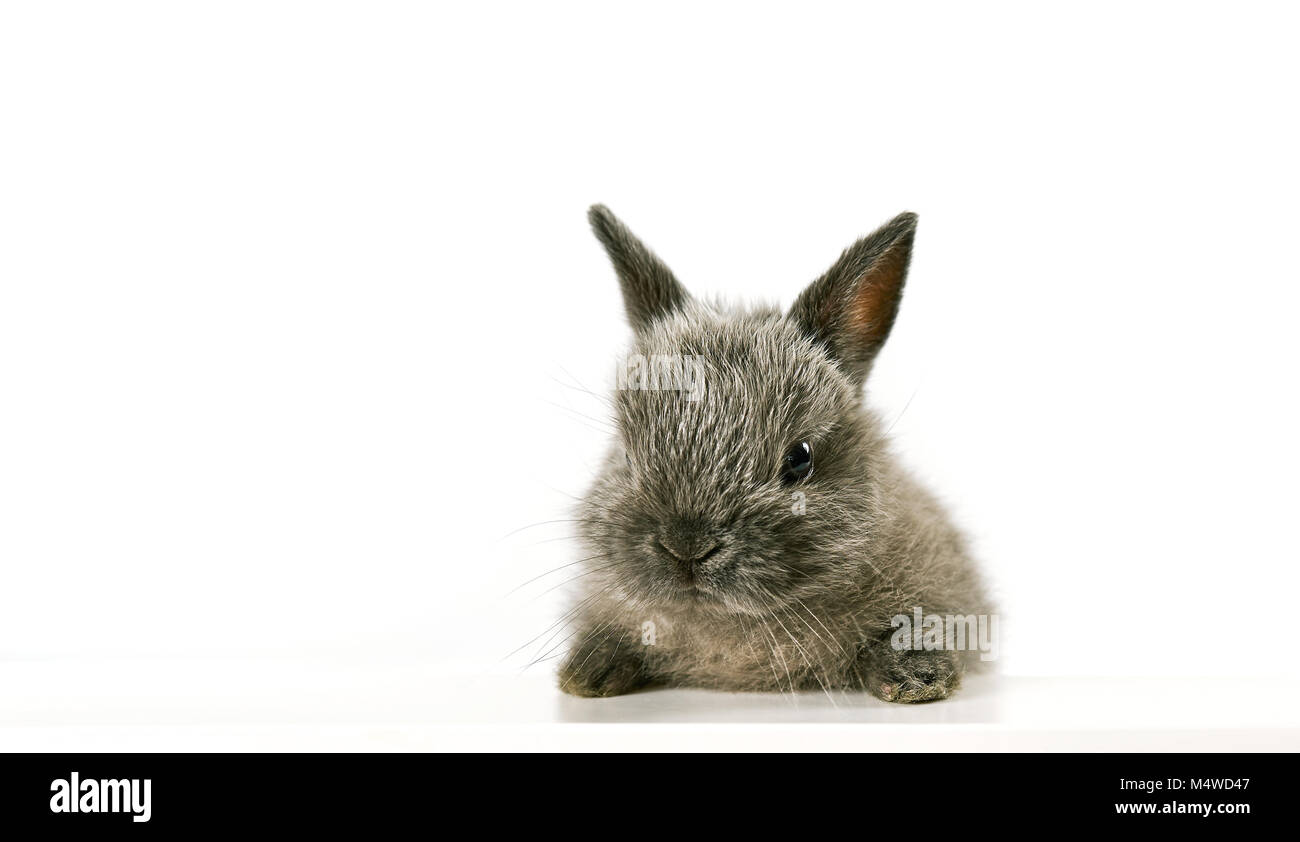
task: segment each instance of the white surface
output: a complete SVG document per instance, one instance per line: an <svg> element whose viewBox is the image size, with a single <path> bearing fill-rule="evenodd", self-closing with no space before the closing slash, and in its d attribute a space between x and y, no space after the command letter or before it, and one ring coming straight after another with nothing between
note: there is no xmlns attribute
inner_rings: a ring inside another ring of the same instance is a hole
<svg viewBox="0 0 1300 842"><path fill-rule="evenodd" d="M355 751L479 749L656 749L1055 750L1300 750L1300 713L1294 703L1300 684L1202 679L1064 679L971 675L960 693L946 702L915 706L891 705L862 694L732 694L695 690L659 690L610 699L576 699L555 691L550 674L452 672L430 662L357 663L344 660L208 660L189 661L13 662L0 666L0 684L7 688L0 706L0 751L111 750L264 750Z"/></svg>
<svg viewBox="0 0 1300 842"><path fill-rule="evenodd" d="M1300 592L1294 525L1300 460L1299 333L1300 109L1294 108L1300 7L1273 4L803 3L796 9L743 3L139 3L4 4L0 9L0 721L7 746L431 745L579 739L564 718L868 719L849 741L1025 740L1054 729L1083 729L1085 748L1132 728L1163 741L1183 726L1209 740L1295 741L1279 687L1300 675L1292 613L1268 601ZM698 293L789 302L854 239L905 208L922 218L905 304L868 389L906 458L951 504L985 562L1002 604L1005 673L1140 675L1151 680L1013 682L998 703L974 691L951 704L919 710L676 694L586 704L557 699L542 679L452 678L455 661L479 675L555 619L576 552L561 521L603 450L601 391L627 335L615 280L583 217L596 200L620 213ZM338 670L303 659L340 652L362 665ZM1155 680L1214 671L1224 678Z"/></svg>

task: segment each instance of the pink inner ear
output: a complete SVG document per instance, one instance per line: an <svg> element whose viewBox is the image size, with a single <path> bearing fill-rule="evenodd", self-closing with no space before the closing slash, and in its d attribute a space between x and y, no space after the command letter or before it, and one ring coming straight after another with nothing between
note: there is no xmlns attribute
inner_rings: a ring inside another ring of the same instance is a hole
<svg viewBox="0 0 1300 842"><path fill-rule="evenodd" d="M846 311L846 329L866 348L874 348L887 338L896 311L905 265L901 254L903 250L895 247L888 250L861 276L855 286L852 299Z"/></svg>

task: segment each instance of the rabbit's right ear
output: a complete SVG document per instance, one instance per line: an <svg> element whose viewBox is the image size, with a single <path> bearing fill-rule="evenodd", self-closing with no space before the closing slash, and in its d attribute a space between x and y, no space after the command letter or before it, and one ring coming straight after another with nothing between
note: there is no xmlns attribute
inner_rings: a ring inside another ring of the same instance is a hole
<svg viewBox="0 0 1300 842"><path fill-rule="evenodd" d="M799 296L788 317L808 335L825 347L835 361L859 384L864 380L876 355L889 335L898 310L910 260L917 223L916 214L903 213L844 251L838 261Z"/></svg>
<svg viewBox="0 0 1300 842"><path fill-rule="evenodd" d="M690 299L689 295L665 264L619 221L609 209L598 203L590 208L588 217L593 230L608 254L617 274L621 287L628 319L634 330L640 332L656 319L680 308Z"/></svg>

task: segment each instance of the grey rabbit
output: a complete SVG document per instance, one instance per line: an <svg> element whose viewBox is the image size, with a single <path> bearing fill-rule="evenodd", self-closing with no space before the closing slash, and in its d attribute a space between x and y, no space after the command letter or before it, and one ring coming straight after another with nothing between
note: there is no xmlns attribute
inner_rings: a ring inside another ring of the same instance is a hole
<svg viewBox="0 0 1300 842"><path fill-rule="evenodd" d="M686 291L669 269L604 206L595 205L588 216L616 271L634 338L629 356L643 376L652 360L679 377L641 378L613 393L617 435L593 485L578 507L579 536L584 546L582 592L566 616L575 626L559 676L561 689L579 696L612 696L651 686L692 686L736 691L865 690L889 702L921 702L949 697L974 658L959 649L897 646L896 616L914 614L957 616L987 613L991 608L965 541L941 506L894 461L880 419L863 405L863 383L895 320L911 256L918 217L905 212L846 250L829 270L804 290L786 315L771 306L737 307L699 301Z"/></svg>

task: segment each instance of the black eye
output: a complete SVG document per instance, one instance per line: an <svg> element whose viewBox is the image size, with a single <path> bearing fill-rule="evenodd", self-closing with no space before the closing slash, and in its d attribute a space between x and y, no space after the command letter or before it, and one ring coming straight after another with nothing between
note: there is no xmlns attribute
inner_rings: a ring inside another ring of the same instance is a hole
<svg viewBox="0 0 1300 842"><path fill-rule="evenodd" d="M800 442L791 446L785 454L783 466L783 481L788 484L793 484L811 475L813 468L812 452L810 445L806 442Z"/></svg>

